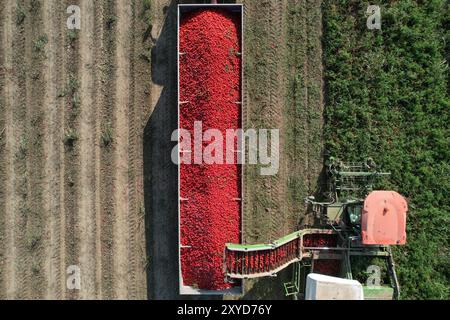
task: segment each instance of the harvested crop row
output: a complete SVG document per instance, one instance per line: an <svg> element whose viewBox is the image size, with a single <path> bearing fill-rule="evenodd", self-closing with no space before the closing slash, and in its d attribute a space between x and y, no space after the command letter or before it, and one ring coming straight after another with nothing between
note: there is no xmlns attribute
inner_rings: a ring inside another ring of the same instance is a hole
<svg viewBox="0 0 450 320"><path fill-rule="evenodd" d="M180 50L183 54L180 58L180 100L189 102L180 106L180 127L189 131L194 138L194 121L202 121L203 130L218 129L224 137L227 129L240 129L240 105L235 103L241 100L240 86L241 82L240 35L240 19L227 11L213 9L194 11L183 16L180 28ZM240 196L240 167L236 164L226 164L198 165L180 164L180 197L187 200L180 203L180 240L183 247L181 253L181 263L184 285L210 290L219 290L228 289L231 285L224 282L223 265L223 255L225 243L229 242L240 243L241 207L239 200ZM225 141L217 143L225 148ZM207 147L203 143L203 150Z"/></svg>

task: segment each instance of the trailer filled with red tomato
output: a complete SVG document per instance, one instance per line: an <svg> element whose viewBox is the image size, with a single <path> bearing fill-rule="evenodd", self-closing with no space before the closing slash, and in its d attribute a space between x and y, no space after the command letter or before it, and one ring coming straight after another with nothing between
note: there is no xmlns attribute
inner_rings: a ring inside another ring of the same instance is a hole
<svg viewBox="0 0 450 320"><path fill-rule="evenodd" d="M179 133L179 259L180 294L220 294L241 292L241 281L226 282L223 267L223 255L225 244L230 242L241 243L242 217L242 166L236 157L242 157L242 153L237 148L237 140L234 145L235 159L234 163L210 163L202 158L206 148L203 138L208 130L214 130L225 137L227 129L237 130L242 128L242 29L243 9L242 5L178 5L178 128L194 138L199 133L194 130L199 126L202 140L182 141L187 138ZM222 140L223 150L226 150L226 142Z"/></svg>

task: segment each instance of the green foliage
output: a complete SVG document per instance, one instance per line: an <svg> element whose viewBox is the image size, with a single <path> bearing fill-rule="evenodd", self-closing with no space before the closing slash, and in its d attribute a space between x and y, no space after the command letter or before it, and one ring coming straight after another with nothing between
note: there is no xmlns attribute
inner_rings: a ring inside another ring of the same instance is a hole
<svg viewBox="0 0 450 320"><path fill-rule="evenodd" d="M30 7L29 11L33 14L34 14L39 10L41 6L41 2L38 0L31 0L30 3Z"/></svg>
<svg viewBox="0 0 450 320"><path fill-rule="evenodd" d="M77 94L75 94L72 96L71 103L72 105L72 109L77 110L80 105L80 100Z"/></svg>
<svg viewBox="0 0 450 320"><path fill-rule="evenodd" d="M73 96L76 92L78 89L80 85L78 80L75 74L70 74L69 80L67 86L66 92L70 93L71 96Z"/></svg>
<svg viewBox="0 0 450 320"><path fill-rule="evenodd" d="M389 1L379 1L382 17L382 30L367 30L366 2L351 0L336 1L326 0L324 4L324 47L327 88L327 102L325 134L327 150L337 157L351 161L371 156L383 169L392 173L386 188L397 190L407 197L410 205L408 219L408 245L394 248L403 299L449 299L449 245L450 223L447 196L450 185L448 177L450 155L448 130L450 103L448 92L448 45L449 41L448 8L444 0L421 1L417 0Z"/></svg>
<svg viewBox="0 0 450 320"><path fill-rule="evenodd" d="M34 50L37 52L41 52L43 51L45 46L48 42L48 38L46 34L39 36L38 39L35 40L34 45Z"/></svg>
<svg viewBox="0 0 450 320"><path fill-rule="evenodd" d="M152 1L150 0L142 0L142 5L141 18L145 23L147 26L151 26L152 24Z"/></svg>
<svg viewBox="0 0 450 320"><path fill-rule="evenodd" d="M21 25L24 21L26 17L26 13L22 6L21 7L20 3L17 3L16 12L16 25Z"/></svg>
<svg viewBox="0 0 450 320"><path fill-rule="evenodd" d="M78 36L78 34L76 30L72 29L67 31L67 39L70 44L72 44L77 40Z"/></svg>
<svg viewBox="0 0 450 320"><path fill-rule="evenodd" d="M308 84L305 78L306 72L306 64L308 57L308 46L304 45L308 42L308 35L305 31L307 28L306 13L308 9L306 1L298 2L291 2L288 4L287 27L287 62L289 71L287 97L287 104L285 110L286 118L285 151L288 162L293 168L300 159L307 157L304 153L310 146L304 146L307 142L304 137L308 136L308 128L306 124L308 120L309 114L308 102L307 88ZM303 203L305 195L309 193L308 186L302 173L292 170L289 175L287 183L289 203L295 206Z"/></svg>
<svg viewBox="0 0 450 320"><path fill-rule="evenodd" d="M29 249L32 250L36 249L36 248L41 240L41 235L35 231L33 232L28 232L27 235L27 244Z"/></svg>
<svg viewBox="0 0 450 320"><path fill-rule="evenodd" d="M79 136L77 131L73 129L70 129L65 133L63 141L65 145L69 147L73 147L76 140L77 141L79 137Z"/></svg>
<svg viewBox="0 0 450 320"><path fill-rule="evenodd" d="M48 41L48 38L46 34L44 34L40 36L34 41L34 47L33 45L34 51L38 52L42 52L44 49L44 48Z"/></svg>
<svg viewBox="0 0 450 320"><path fill-rule="evenodd" d="M103 128L101 138L102 143L104 147L106 147L110 146L113 141L113 132L112 127L110 123L107 123Z"/></svg>

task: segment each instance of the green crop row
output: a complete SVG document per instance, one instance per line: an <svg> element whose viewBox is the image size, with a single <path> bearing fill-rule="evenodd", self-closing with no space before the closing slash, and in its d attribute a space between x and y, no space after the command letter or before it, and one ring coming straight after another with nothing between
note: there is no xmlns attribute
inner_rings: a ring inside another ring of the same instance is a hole
<svg viewBox="0 0 450 320"><path fill-rule="evenodd" d="M403 299L450 299L449 284L450 257L449 252L450 216L448 194L450 188L449 111L450 107L448 62L449 42L449 10L446 0L427 0L375 1L381 8L382 30L370 30L366 27L368 2L356 0L324 0L323 6L324 22L324 59L326 70L326 85L325 138L326 148L331 154L348 161L363 159L370 155L383 169L393 173L383 188L395 190L407 197L409 204L407 227L408 241L406 246L395 247L395 255Z"/></svg>

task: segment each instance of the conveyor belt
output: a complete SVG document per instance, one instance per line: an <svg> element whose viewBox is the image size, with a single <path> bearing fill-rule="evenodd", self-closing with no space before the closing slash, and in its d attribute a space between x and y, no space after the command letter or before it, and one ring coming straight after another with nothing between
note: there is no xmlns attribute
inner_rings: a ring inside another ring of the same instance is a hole
<svg viewBox="0 0 450 320"><path fill-rule="evenodd" d="M312 229L298 231L269 244L245 245L227 244L225 250L225 273L227 277L237 279L254 278L274 275L293 263L300 261L304 258L313 256L318 249L332 252L341 250L336 247L334 240L334 246L329 248L321 246L321 248L315 248L313 236L318 235L325 238L336 239L334 230ZM335 256L341 257L339 251Z"/></svg>

